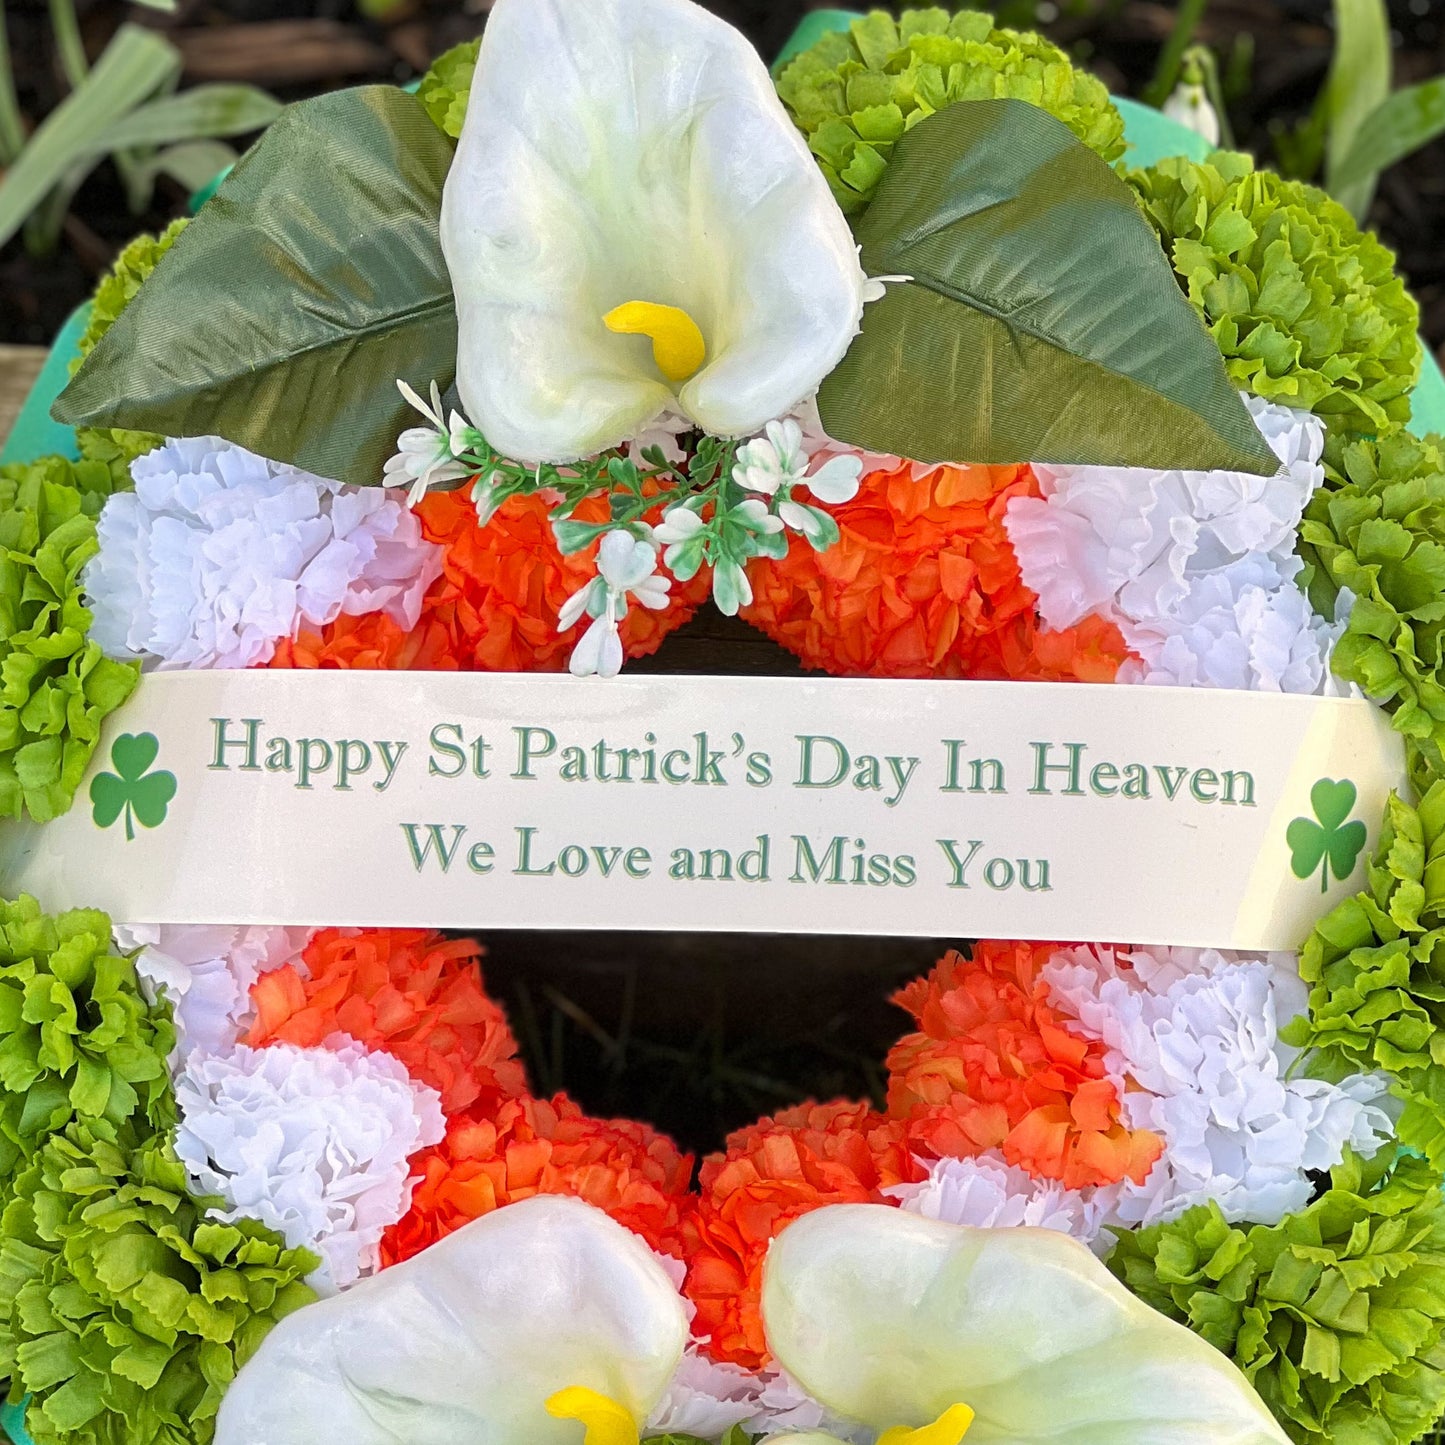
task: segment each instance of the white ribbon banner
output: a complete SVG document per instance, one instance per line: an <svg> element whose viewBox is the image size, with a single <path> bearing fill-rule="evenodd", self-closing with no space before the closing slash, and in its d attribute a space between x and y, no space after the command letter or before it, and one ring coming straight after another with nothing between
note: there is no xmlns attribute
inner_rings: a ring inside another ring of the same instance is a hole
<svg viewBox="0 0 1445 1445"><path fill-rule="evenodd" d="M1404 751L1379 710L1365 701L1129 686L671 676L589 680L543 676L259 671L152 674L110 726L71 813L42 827L10 825L2 843L5 893L34 892L48 908L91 905L129 922L739 931L1015 938L1294 949L1326 906L1359 886L1389 790L1403 786Z"/></svg>

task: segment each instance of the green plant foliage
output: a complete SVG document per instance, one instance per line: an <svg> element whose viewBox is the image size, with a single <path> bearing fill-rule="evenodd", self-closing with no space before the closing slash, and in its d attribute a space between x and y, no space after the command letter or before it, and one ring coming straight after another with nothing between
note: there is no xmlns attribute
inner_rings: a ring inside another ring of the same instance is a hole
<svg viewBox="0 0 1445 1445"><path fill-rule="evenodd" d="M1198 1207L1174 1221L1120 1236L1108 1265L1134 1293L1163 1313L1186 1324L1236 1361L1292 1439L1304 1445L1403 1445L1418 1440L1445 1408L1445 1204L1440 1175L1423 1160L1403 1158L1386 1177L1384 1157L1367 1164L1350 1156L1332 1172L1330 1188L1307 1208L1272 1227L1228 1224L1214 1204Z"/></svg>
<svg viewBox="0 0 1445 1445"><path fill-rule="evenodd" d="M1374 169L1348 180L1341 165L1353 149L1364 121L1389 97L1392 80L1390 18L1386 0L1332 0L1336 39L1330 69L1320 100L1326 122L1325 153L1326 186L1332 195L1355 217L1363 221L1373 197L1377 175Z"/></svg>
<svg viewBox="0 0 1445 1445"><path fill-rule="evenodd" d="M215 1416L225 1389L277 1321L316 1297L301 1279L319 1263L308 1251L288 1249L278 1235L256 1222L221 1223L206 1217L211 1202L188 1195L185 1171L165 1135L110 1143L91 1125L79 1123L49 1138L23 1174L0 1220L0 1370L11 1376L11 1399L31 1395L25 1425L37 1445L114 1445L142 1441L165 1445L204 1445L213 1438Z"/></svg>
<svg viewBox="0 0 1445 1445"><path fill-rule="evenodd" d="M454 140L459 138L465 121L470 91L482 42L479 38L456 45L437 58L420 82L417 94L430 117L443 132Z"/></svg>
<svg viewBox="0 0 1445 1445"><path fill-rule="evenodd" d="M1379 174L1445 132L1445 75L1394 92L1369 113L1359 127L1335 174L1335 184L1342 186L1353 186L1364 182L1372 185Z"/></svg>
<svg viewBox="0 0 1445 1445"><path fill-rule="evenodd" d="M415 98L391 86L370 86L331 93L289 106L189 225L160 269L102 337L57 403L53 414L68 424L147 431L172 436L216 434L257 453L336 480L376 486L412 411L396 390L397 377L437 378L445 389L455 372L457 342L454 298L438 235L441 191L454 151Z"/></svg>
<svg viewBox="0 0 1445 1445"><path fill-rule="evenodd" d="M92 615L81 599L80 573L98 547L95 516L125 473L118 464L50 458L0 469L0 817L18 818L25 814L42 823L68 810L99 739L102 720L125 701L138 681L139 666L110 660L88 636Z"/></svg>
<svg viewBox="0 0 1445 1445"><path fill-rule="evenodd" d="M51 917L32 898L23 896L13 903L0 900L0 1193L7 1188L17 1167L34 1155L47 1136L77 1121L92 1129L99 1139L115 1144L138 1121L144 1132L172 1123L173 1102L166 1060L176 1040L167 1008L149 1005L140 991L133 963L113 951L110 920L98 911L76 910Z"/></svg>
<svg viewBox="0 0 1445 1445"><path fill-rule="evenodd" d="M1236 386L1260 396L1313 411L1341 433L1374 435L1407 422L1411 393L1420 373L1419 308L1394 270L1394 256L1370 234L1361 232L1347 211L1314 187L1254 169L1248 156L1217 151L1207 163L1172 158L1128 176L1193 302L1217 342Z"/></svg>
<svg viewBox="0 0 1445 1445"><path fill-rule="evenodd" d="M1332 653L1332 670L1390 710L1392 724L1418 747L1435 773L1445 775L1445 556L1445 438L1419 439L1402 430L1381 439L1330 447L1330 483L1312 496L1299 528L1299 545L1312 604L1323 615L1332 616L1340 589L1348 589L1354 598L1345 632Z"/></svg>
<svg viewBox="0 0 1445 1445"><path fill-rule="evenodd" d="M1035 106L1004 98L951 107L923 119L902 141L873 203L855 225L868 274L907 277L866 308L861 333L819 392L820 413L829 434L863 448L928 461L1089 463L1156 467L1204 467L1272 473L1278 466L1227 377L1221 357L1183 296L1128 186L1062 123Z"/></svg>
<svg viewBox="0 0 1445 1445"><path fill-rule="evenodd" d="M160 236L140 235L126 246L98 287L92 299L88 324L78 343L79 357L72 369L73 373L120 316L188 223L187 217L172 223ZM125 465L161 445L165 438L154 433L83 427L77 430L77 440L82 456L89 459Z"/></svg>
<svg viewBox="0 0 1445 1445"><path fill-rule="evenodd" d="M1368 865L1365 890L1341 902L1318 922L1300 954L1300 975L1310 989L1307 1012L1280 1031L1287 1043L1312 1052L1311 1068L1327 1077L1382 1071L1396 1080L1395 1093L1407 1102L1398 1131L1403 1142L1427 1155L1436 1167L1445 1167L1445 781L1435 781L1415 808L1392 795L1379 843Z"/></svg>
<svg viewBox="0 0 1445 1445"><path fill-rule="evenodd" d="M777 83L779 93L805 135L845 213L854 214L869 204L902 136L929 115L961 101L1012 98L1044 108L1066 124L1082 142L1108 161L1124 153L1123 122L1101 80L1075 69L1061 50L1037 34L996 28L991 16L980 11L933 8L905 11L900 21L880 10L854 22L847 32L832 32L785 67Z"/></svg>
<svg viewBox="0 0 1445 1445"><path fill-rule="evenodd" d="M31 897L0 905L0 1278L0 1374L10 1378L12 1402L31 1395L27 1426L37 1445L205 1445L224 1389L276 1320L314 1297L300 1281L318 1262L257 1223L223 1224L206 1218L214 1201L189 1197L184 1168L174 1153L175 1102L166 1061L176 1042L168 1005L144 997L132 961L113 951L111 922L103 913L79 910L48 917Z"/></svg>
<svg viewBox="0 0 1445 1445"><path fill-rule="evenodd" d="M32 250L53 248L72 195L104 157L113 155L124 179L132 210L138 213L148 208L158 173L185 173L187 156L197 143L261 130L280 114L280 102L249 85L201 85L179 94L172 93L183 68L183 55L166 37L141 26L123 24L90 70L76 32L71 38L67 79L74 88L37 128L0 177L0 246L24 225ZM51 5L53 19L66 13L74 26L71 8ZM0 148L11 149L0 137Z"/></svg>

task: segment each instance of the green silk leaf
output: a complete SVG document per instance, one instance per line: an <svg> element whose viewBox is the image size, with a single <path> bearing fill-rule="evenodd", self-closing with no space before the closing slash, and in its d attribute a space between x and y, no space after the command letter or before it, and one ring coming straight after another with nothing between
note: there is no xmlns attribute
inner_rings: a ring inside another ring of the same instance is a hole
<svg viewBox="0 0 1445 1445"><path fill-rule="evenodd" d="M454 375L457 340L452 289L437 235L440 200L453 149L416 99L393 87L371 86L333 93L289 107L193 221L83 364L53 411L70 424L181 436L216 434L267 457L337 480L376 485L410 410L395 388L399 376L424 389L435 378L445 390Z"/></svg>
<svg viewBox="0 0 1445 1445"><path fill-rule="evenodd" d="M899 142L875 200L856 225L864 267L870 276L905 276L865 310L861 334L820 392L821 417L830 435L866 449L929 462L1019 463L1024 461L1274 472L1279 466L1227 377L1220 353L1181 292L1156 237L1124 182L1057 119L1026 103L1007 99L960 103L923 120Z"/></svg>

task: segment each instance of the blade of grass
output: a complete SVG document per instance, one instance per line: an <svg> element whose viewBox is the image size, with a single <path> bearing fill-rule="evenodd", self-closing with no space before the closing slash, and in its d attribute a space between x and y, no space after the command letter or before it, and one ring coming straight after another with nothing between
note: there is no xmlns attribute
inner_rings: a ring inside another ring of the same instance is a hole
<svg viewBox="0 0 1445 1445"><path fill-rule="evenodd" d="M1373 199L1376 177L1371 173L1344 185L1337 174L1366 120L1389 96L1392 76L1389 17L1384 0L1334 0L1336 27L1335 49L1325 90L1328 125L1325 174L1326 189L1358 219L1362 221Z"/></svg>
<svg viewBox="0 0 1445 1445"><path fill-rule="evenodd" d="M1181 0L1175 19L1174 27L1160 55L1154 75L1141 98L1147 103L1157 108L1161 107L1172 91L1180 73L1184 55L1207 8L1208 0Z"/></svg>
<svg viewBox="0 0 1445 1445"><path fill-rule="evenodd" d="M155 171L149 165L156 153L156 147L148 146L129 150L118 150L113 153L112 159L122 179L129 207L133 214L139 215L148 208L153 197L155 184ZM154 98L159 99L174 93L181 79L178 74L171 77L157 92Z"/></svg>
<svg viewBox="0 0 1445 1445"><path fill-rule="evenodd" d="M49 0L50 17L63 72L72 91L84 82L90 68L73 0ZM60 187L48 197L41 209L26 224L26 245L34 253L43 253L50 249L58 235L75 188ZM140 168L146 155L117 152L114 159L123 179L130 209L137 214L147 207L153 187L153 177L147 181Z"/></svg>
<svg viewBox="0 0 1445 1445"><path fill-rule="evenodd" d="M198 140L173 145L159 151L144 167L150 181L160 174L168 175L191 193L198 191L239 159L235 148L218 141Z"/></svg>
<svg viewBox="0 0 1445 1445"><path fill-rule="evenodd" d="M165 39L132 24L122 27L81 86L52 112L28 143L0 183L0 246L12 237L43 198L82 163L93 165L112 144L111 134L117 122L181 70L180 52Z"/></svg>
<svg viewBox="0 0 1445 1445"><path fill-rule="evenodd" d="M1353 144L1336 169L1335 185L1347 187L1376 176L1419 148L1445 133L1445 75L1405 88L1391 95L1369 115L1359 127Z"/></svg>
<svg viewBox="0 0 1445 1445"><path fill-rule="evenodd" d="M91 168L85 164L72 169L43 199L30 214L23 229L24 244L31 255L39 256L48 255L58 243L71 202L88 175Z"/></svg>
<svg viewBox="0 0 1445 1445"><path fill-rule="evenodd" d="M80 31L77 14L72 0L49 0L50 18L63 73L71 90L75 90L83 83L90 68Z"/></svg>
<svg viewBox="0 0 1445 1445"><path fill-rule="evenodd" d="M107 150L162 145L240 135L266 128L281 114L282 104L256 87L234 84L200 85L176 95L142 105L116 121L103 136L95 139Z"/></svg>
<svg viewBox="0 0 1445 1445"><path fill-rule="evenodd" d="M12 69L4 0L0 0L0 168L10 166L20 154L25 142L24 124L19 108Z"/></svg>

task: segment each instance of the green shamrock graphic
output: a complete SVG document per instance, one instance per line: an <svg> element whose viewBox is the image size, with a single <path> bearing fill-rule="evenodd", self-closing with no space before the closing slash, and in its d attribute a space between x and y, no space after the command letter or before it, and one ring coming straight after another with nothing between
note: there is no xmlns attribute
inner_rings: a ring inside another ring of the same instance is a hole
<svg viewBox="0 0 1445 1445"><path fill-rule="evenodd" d="M116 738L111 750L111 760L117 772L99 772L91 782L89 793L93 806L93 820L100 828L109 828L124 812L127 841L134 841L134 821L147 828L157 828L166 818L168 806L178 790L176 778L170 771L147 772L158 757L159 743L152 733L125 734Z"/></svg>
<svg viewBox="0 0 1445 1445"><path fill-rule="evenodd" d="M1362 821L1345 822L1354 808L1358 791L1352 781L1325 779L1315 782L1310 795L1315 820L1297 816L1288 826L1285 837L1292 851L1292 870L1299 879L1310 878L1318 868L1321 879L1321 892L1327 892L1331 870L1337 880L1343 881L1353 872L1357 858L1366 841L1367 828Z"/></svg>

